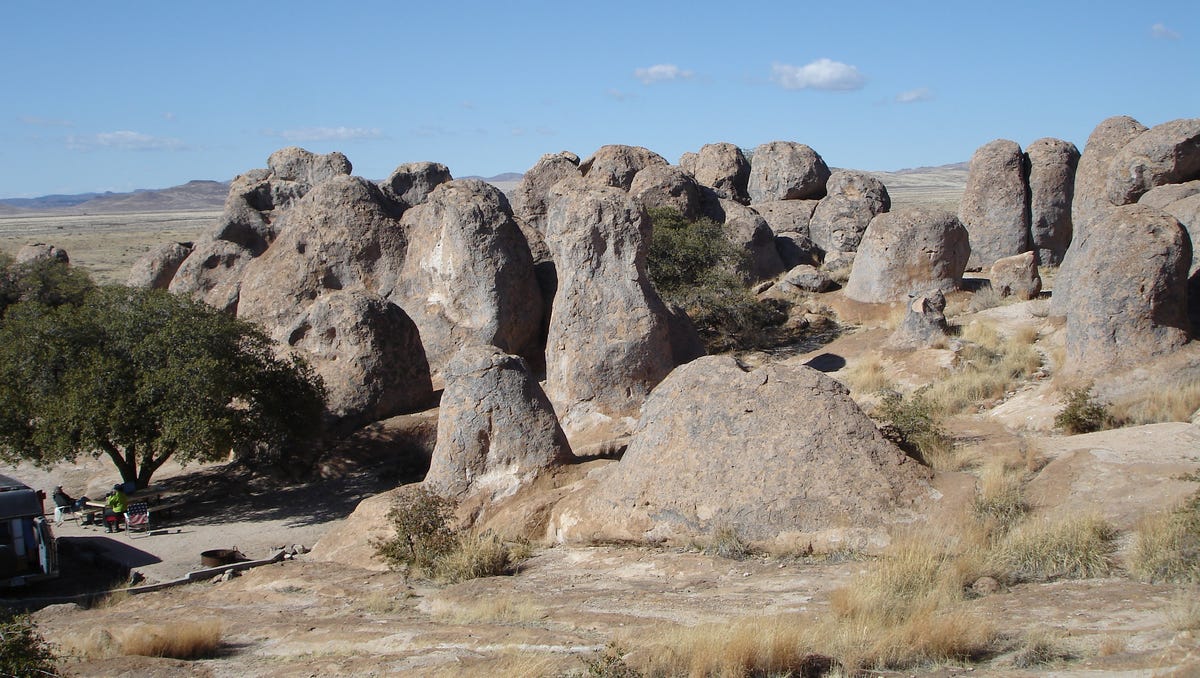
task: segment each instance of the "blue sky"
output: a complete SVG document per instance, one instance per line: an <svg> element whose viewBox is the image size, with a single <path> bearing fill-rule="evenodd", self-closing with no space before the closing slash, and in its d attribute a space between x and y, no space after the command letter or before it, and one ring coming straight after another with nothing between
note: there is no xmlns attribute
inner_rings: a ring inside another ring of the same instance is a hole
<svg viewBox="0 0 1200 678"><path fill-rule="evenodd" d="M609 142L645 146L673 161L708 142L729 141L748 148L777 138L809 144L833 166L883 170L966 161L977 146L999 137L1025 145L1042 136L1065 138L1082 147L1093 126L1111 115L1131 115L1147 125L1200 114L1200 12L1188 1L828 2L459 2L203 2L123 1L46 3L6 0L0 10L0 197L168 187L193 179L226 179L258 166L277 148L295 144L316 152L343 151L361 176L381 180L402 162L441 161L457 176L526 170L543 154L567 149L585 157Z"/></svg>

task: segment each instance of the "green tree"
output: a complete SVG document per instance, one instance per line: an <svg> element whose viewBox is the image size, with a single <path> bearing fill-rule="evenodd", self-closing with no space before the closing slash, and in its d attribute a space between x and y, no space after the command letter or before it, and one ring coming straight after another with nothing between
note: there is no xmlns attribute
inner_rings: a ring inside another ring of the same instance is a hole
<svg viewBox="0 0 1200 678"><path fill-rule="evenodd" d="M666 304L682 308L692 320L707 350L712 353L771 345L782 338L780 329L788 319L787 303L777 300L759 301L746 285L750 263L749 253L728 241L721 225L708 218L690 221L669 207L649 211L653 226L647 268L654 287Z"/></svg>
<svg viewBox="0 0 1200 678"><path fill-rule="evenodd" d="M51 306L32 299L11 305L0 324L0 458L13 462L23 458L45 466L85 454L108 455L124 479L143 487L169 457L182 462L223 460L232 452L243 457L276 452L320 431L325 395L319 378L302 361L277 359L271 339L254 326L204 305L163 291L110 286L95 289L80 302Z"/></svg>
<svg viewBox="0 0 1200 678"><path fill-rule="evenodd" d="M57 667L58 659L52 648L39 633L34 622L26 615L12 615L0 610L0 676L18 676L22 677L45 676L58 676Z"/></svg>
<svg viewBox="0 0 1200 678"><path fill-rule="evenodd" d="M40 259L18 264L7 254L0 252L0 317L10 305L23 300L37 301L54 307L66 303L80 303L89 291L94 289L95 285L86 271L72 267L56 259Z"/></svg>

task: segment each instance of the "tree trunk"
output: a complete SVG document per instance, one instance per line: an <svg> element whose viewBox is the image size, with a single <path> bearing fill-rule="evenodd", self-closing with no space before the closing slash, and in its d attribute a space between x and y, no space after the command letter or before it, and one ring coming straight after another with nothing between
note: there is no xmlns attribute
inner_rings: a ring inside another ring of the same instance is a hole
<svg viewBox="0 0 1200 678"><path fill-rule="evenodd" d="M130 451L128 450L124 453L116 447L108 443L104 443L102 448L110 458L121 474L123 482L137 482L138 479L136 451Z"/></svg>

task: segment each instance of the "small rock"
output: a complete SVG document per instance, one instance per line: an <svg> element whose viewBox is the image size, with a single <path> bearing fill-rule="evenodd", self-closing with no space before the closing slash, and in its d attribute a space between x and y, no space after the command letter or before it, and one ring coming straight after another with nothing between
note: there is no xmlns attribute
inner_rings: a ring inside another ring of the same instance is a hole
<svg viewBox="0 0 1200 678"><path fill-rule="evenodd" d="M971 588L972 592L980 596L984 596L996 593L1000 588L999 582L993 578L988 576L984 576L979 578L972 584Z"/></svg>

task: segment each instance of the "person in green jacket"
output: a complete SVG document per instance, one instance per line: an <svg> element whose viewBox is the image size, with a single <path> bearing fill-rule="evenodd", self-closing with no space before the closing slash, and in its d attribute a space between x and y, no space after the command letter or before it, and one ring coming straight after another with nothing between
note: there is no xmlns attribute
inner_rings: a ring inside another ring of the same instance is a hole
<svg viewBox="0 0 1200 678"><path fill-rule="evenodd" d="M106 498L106 504L104 512L106 532L110 533L114 531L114 527L118 526L127 508L127 498L124 492L121 484L116 484Z"/></svg>

